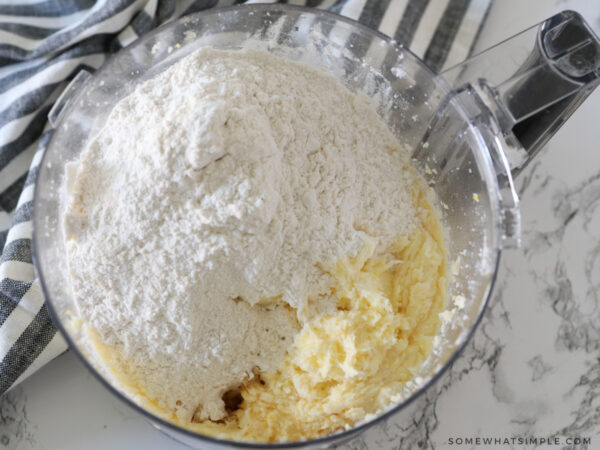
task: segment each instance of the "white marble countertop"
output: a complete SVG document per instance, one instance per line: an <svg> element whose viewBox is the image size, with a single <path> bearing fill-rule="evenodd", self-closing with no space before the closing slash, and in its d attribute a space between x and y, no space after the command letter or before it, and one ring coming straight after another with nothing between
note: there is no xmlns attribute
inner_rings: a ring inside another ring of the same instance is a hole
<svg viewBox="0 0 600 450"><path fill-rule="evenodd" d="M458 445L459 439L528 437L551 438L555 448L600 448L600 150L600 92L598 88L518 179L522 202L523 244L522 249L504 252L497 285L487 314L464 353L438 383L408 409L345 445L342 449L455 448L480 448L476 443ZM0 448L21 449L181 449L185 448L162 434L106 391L71 354L67 352L0 399ZM482 49L564 9L578 10L600 34L600 3L596 0L495 0L478 43L478 48ZM591 445L572 447L567 439L574 437L591 438ZM514 445L491 445L484 448L524 448L516 440Z"/></svg>

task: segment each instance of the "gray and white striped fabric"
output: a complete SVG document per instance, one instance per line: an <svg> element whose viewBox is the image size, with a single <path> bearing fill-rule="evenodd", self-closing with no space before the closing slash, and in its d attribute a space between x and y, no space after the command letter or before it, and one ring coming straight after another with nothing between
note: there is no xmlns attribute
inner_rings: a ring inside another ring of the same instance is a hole
<svg viewBox="0 0 600 450"><path fill-rule="evenodd" d="M210 0L182 1L166 0L25 0L0 4L0 247L2 251L0 258L0 395L68 348L52 324L34 271L31 248L33 191L39 162L52 131L47 123L47 115L53 103L69 81L83 68L92 71L102 65L108 55L129 44L142 34L159 25L182 15L213 7L232 5L236 1ZM421 57L436 71L459 62L468 55L492 0L289 0L293 3L328 9L359 21L392 37Z"/></svg>

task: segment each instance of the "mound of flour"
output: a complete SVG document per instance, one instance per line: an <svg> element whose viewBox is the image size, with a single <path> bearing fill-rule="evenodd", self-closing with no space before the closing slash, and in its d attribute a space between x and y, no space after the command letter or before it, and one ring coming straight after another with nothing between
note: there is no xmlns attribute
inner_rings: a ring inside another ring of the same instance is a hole
<svg viewBox="0 0 600 450"><path fill-rule="evenodd" d="M329 295L332 278L323 270L345 256L353 255L369 240L383 250L401 233L410 233L417 220L409 189L414 182L408 168L408 157L366 100L350 93L335 78L260 52L202 49L183 59L158 76L140 85L114 108L105 125L87 147L80 160L69 165L65 234L72 283L82 318L121 356L144 392L184 420L225 417L223 394L253 376L253 370L274 370L301 327L310 318L336 307Z"/></svg>

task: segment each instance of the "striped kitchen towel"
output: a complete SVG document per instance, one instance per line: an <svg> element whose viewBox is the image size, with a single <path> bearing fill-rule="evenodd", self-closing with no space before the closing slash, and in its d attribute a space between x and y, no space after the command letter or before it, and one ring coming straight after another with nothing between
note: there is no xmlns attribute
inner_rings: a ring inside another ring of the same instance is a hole
<svg viewBox="0 0 600 450"><path fill-rule="evenodd" d="M98 0L28 0L0 3L0 248L2 252L0 259L0 394L25 378L66 349L66 344L52 324L34 271L31 248L33 191L39 162L52 132L47 122L47 114L66 84L83 68L92 71L102 65L108 55L129 44L142 34L159 25L182 15L213 7L232 5L236 0ZM290 0L290 3L326 8L359 21L392 37L421 57L436 71L462 61L468 55L492 0Z"/></svg>

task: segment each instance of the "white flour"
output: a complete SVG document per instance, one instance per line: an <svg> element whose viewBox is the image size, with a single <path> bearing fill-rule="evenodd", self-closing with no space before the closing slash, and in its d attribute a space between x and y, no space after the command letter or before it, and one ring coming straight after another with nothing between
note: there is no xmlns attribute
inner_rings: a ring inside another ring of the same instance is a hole
<svg viewBox="0 0 600 450"><path fill-rule="evenodd" d="M320 267L329 267L343 256L354 255L366 240L377 239L382 251L400 234L410 232L417 222L408 187L413 184L407 156L365 99L352 94L331 76L257 52L222 52L203 48L142 85L115 107L103 129L70 170L70 201L64 222L73 288L83 317L107 344L116 348L133 369L146 393L187 421L192 417L218 419L226 415L221 395L252 376L252 369L274 370L305 320L335 306L328 294L332 279Z"/></svg>

